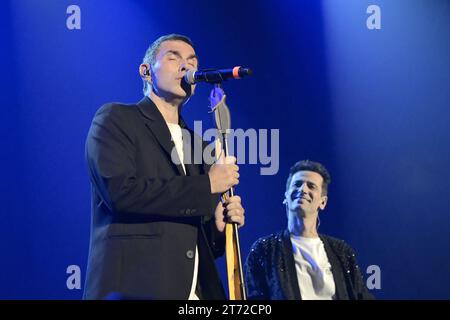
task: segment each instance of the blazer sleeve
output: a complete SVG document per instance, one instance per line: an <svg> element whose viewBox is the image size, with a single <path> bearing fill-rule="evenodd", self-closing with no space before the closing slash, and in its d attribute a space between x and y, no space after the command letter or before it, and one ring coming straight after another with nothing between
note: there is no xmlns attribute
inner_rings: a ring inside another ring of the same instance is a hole
<svg viewBox="0 0 450 320"><path fill-rule="evenodd" d="M268 293L266 276L264 270L261 260L267 258L263 251L260 241L257 241L252 247L247 257L244 268L245 275L245 279L247 291L247 298L250 300L265 300L270 299Z"/></svg>
<svg viewBox="0 0 450 320"><path fill-rule="evenodd" d="M204 225L205 235L214 258L218 258L224 255L225 249L225 232L220 232L217 228L215 222L215 217L206 217L203 223Z"/></svg>
<svg viewBox="0 0 450 320"><path fill-rule="evenodd" d="M220 232L217 228L215 221L215 215L208 217L204 217L202 222L204 226L205 234L207 240L214 258L216 259L224 255L225 251L225 232ZM214 194L211 198L211 203L215 212L216 207L221 201L220 194ZM201 144L202 150L204 150L208 147L208 143L199 136L194 132L192 133L196 139L196 142ZM212 165L207 163L203 163L203 169L205 173L208 173ZM215 151L213 148L212 153L212 157L215 158Z"/></svg>
<svg viewBox="0 0 450 320"><path fill-rule="evenodd" d="M354 296L356 300L372 300L376 298L371 294L367 288L359 267L354 250L350 247L348 247L349 265L352 284L353 284Z"/></svg>
<svg viewBox="0 0 450 320"><path fill-rule="evenodd" d="M215 195L211 195L211 191L209 176L205 174L196 176L174 176L169 179L165 179L149 176L137 176L136 171L134 133L130 119L130 111L122 107L109 104L99 109L94 118L86 142L86 158L92 183L102 200L113 213L124 214L129 213L178 217L209 216L214 214L213 202Z"/></svg>

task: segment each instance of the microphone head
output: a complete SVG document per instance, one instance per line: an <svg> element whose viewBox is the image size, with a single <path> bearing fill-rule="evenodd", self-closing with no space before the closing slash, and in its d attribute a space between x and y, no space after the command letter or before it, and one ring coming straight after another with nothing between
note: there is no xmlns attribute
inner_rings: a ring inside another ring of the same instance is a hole
<svg viewBox="0 0 450 320"><path fill-rule="evenodd" d="M241 77L245 76L249 76L253 75L253 71L249 68L246 68L240 67L239 72L239 76Z"/></svg>
<svg viewBox="0 0 450 320"><path fill-rule="evenodd" d="M185 82L191 85L195 84L196 83L195 78L195 71L193 70L188 70L184 76L184 78Z"/></svg>

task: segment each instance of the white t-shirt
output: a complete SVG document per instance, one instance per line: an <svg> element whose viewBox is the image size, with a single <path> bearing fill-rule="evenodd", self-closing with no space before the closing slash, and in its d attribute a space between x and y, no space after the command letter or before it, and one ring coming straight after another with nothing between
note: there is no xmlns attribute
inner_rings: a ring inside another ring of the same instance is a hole
<svg viewBox="0 0 450 320"><path fill-rule="evenodd" d="M182 166L186 175L186 171L183 159L184 158L183 147L182 132L181 127L177 124L167 123L169 129L177 151ZM191 288L188 300L199 300L198 296L195 293L198 274L198 247L196 246L194 265L194 270Z"/></svg>
<svg viewBox="0 0 450 320"><path fill-rule="evenodd" d="M182 136L182 131L181 127L177 124L171 123L167 123L170 132L173 140L182 166L185 173L186 175L186 171L184 163L183 141Z"/></svg>
<svg viewBox="0 0 450 320"><path fill-rule="evenodd" d="M293 251L298 282L301 294L302 300L332 300L335 293L335 285L330 263L326 254L323 243L319 237L315 238L309 238L291 235L291 240Z"/></svg>

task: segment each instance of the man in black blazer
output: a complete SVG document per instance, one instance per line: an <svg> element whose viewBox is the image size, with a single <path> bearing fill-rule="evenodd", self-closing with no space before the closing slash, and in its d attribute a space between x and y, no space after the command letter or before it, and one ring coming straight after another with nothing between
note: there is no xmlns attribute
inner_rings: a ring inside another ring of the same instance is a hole
<svg viewBox="0 0 450 320"><path fill-rule="evenodd" d="M328 189L331 179L327 169L319 163L307 160L303 160L296 163L291 169L287 182L284 202L286 206L288 225L287 229L261 238L254 243L246 261L245 270L248 299L295 300L348 300L373 299L365 284L356 260L354 250L342 240L318 233L318 220L319 211L325 209L328 199Z"/></svg>
<svg viewBox="0 0 450 320"><path fill-rule="evenodd" d="M224 251L224 228L226 222L237 222L241 227L244 223L244 211L239 196L232 197L223 204L219 201L219 195L238 183L239 176L235 158L229 157L211 166L206 163L195 164L193 151L204 149L204 142L188 128L179 114L180 108L189 98L195 88L186 84L182 79L187 70L197 68L198 62L191 40L184 36L173 34L158 38L148 49L139 70L144 83L145 96L139 103L129 105L114 103L104 105L97 111L88 134L86 145L86 157L92 189L92 217L90 246L84 299L225 299L225 294L213 259L222 255ZM182 131L189 132L191 140L182 135Z"/></svg>

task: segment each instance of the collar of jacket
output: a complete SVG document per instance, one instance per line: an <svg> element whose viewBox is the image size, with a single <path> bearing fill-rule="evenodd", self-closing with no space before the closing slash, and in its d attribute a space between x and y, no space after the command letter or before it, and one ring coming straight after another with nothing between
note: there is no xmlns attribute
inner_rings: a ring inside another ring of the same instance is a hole
<svg viewBox="0 0 450 320"><path fill-rule="evenodd" d="M138 108L140 112L146 119L145 123L161 146L168 155L170 160L172 158L172 151L176 147L173 141L168 127L161 113L158 109L153 101L149 97L145 96L142 100L137 103ZM179 124L182 129L187 129L186 124L180 114L179 119ZM186 175L181 164L177 164L176 167L180 175ZM181 163L177 153L175 151L174 155L174 159L177 163ZM172 162L174 165L176 164Z"/></svg>
<svg viewBox="0 0 450 320"><path fill-rule="evenodd" d="M279 272L280 274L281 285L286 295L287 299L297 300L301 299L301 295L295 266L295 261L293 256L289 230L286 229L282 234L282 247L283 255L286 260L284 263L284 272ZM346 288L346 281L343 274L340 260L335 253L326 236L319 234L320 238L324 244L324 248L331 265L336 291L336 299L341 300L349 299ZM283 265L281 270L283 271Z"/></svg>
<svg viewBox="0 0 450 320"><path fill-rule="evenodd" d="M165 121L161 113L154 102L147 96L146 96L140 100L137 104L138 107L143 116L150 120L162 121L164 123ZM180 114L179 117L179 124L181 128L187 128L187 126L184 120Z"/></svg>

